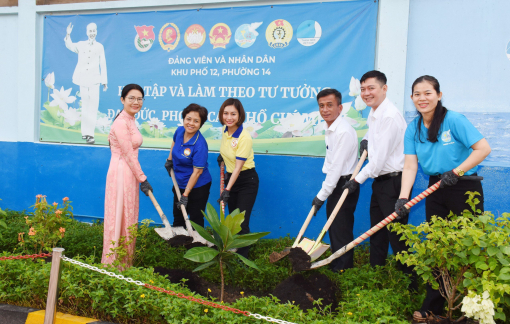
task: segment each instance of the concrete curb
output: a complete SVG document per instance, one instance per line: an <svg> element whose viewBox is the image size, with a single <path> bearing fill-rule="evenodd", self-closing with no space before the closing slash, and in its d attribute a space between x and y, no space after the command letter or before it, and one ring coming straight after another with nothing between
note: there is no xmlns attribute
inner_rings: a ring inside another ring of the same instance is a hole
<svg viewBox="0 0 510 324"><path fill-rule="evenodd" d="M43 324L44 322L45 311L37 309L10 305L6 304L0 304L0 324ZM115 323L99 321L95 319L65 314L57 312L55 323L56 324L116 324Z"/></svg>

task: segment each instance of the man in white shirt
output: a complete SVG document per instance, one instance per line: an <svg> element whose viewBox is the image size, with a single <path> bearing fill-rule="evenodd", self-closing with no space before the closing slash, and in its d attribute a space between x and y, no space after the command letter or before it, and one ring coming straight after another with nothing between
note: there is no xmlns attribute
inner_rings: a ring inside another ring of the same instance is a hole
<svg viewBox="0 0 510 324"><path fill-rule="evenodd" d="M73 83L80 86L80 95L82 100L81 115L81 128L82 138L89 144L95 144L94 135L95 127L99 103L99 90L100 84L103 84L103 91L107 91L107 73L104 46L95 40L97 33L97 27L95 23L91 23L87 25L87 32L88 40L72 43L70 35L73 28L71 22L67 28L67 34L64 40L67 48L73 52L78 53L78 61L72 79Z"/></svg>
<svg viewBox="0 0 510 324"><path fill-rule="evenodd" d="M320 115L325 120L325 128L326 156L322 170L326 177L321 189L312 202L316 213L327 198L326 213L329 218L342 194L342 187L350 178L357 164L357 157L358 141L356 132L349 123L340 116L342 110L341 93L334 89L325 89L317 94ZM348 196L344 202L329 230L329 234L332 251L335 252L352 241L353 237L354 214L359 196L359 187L353 194ZM331 270L338 271L353 267L353 249L331 263Z"/></svg>
<svg viewBox="0 0 510 324"><path fill-rule="evenodd" d="M387 88L385 75L378 71L371 71L364 74L360 80L362 100L371 108L367 121L369 129L361 144L361 149L367 148L369 161L354 179L344 185L344 189L349 189L349 193L359 190L359 186L369 178L374 178L370 207L371 228L395 211L394 206L400 195L402 173L405 157L403 153L404 147L404 136L407 125L404 118L398 109L386 97ZM370 262L372 266L381 266L385 265L390 243L394 254L406 250L405 242L400 240L400 236L384 227L370 237ZM404 273L412 274L411 268L398 263ZM405 225L408 221L408 216L398 220Z"/></svg>

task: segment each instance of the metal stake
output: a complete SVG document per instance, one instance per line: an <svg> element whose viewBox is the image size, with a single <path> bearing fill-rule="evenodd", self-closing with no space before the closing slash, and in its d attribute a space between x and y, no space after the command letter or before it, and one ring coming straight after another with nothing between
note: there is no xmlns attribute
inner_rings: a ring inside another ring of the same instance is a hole
<svg viewBox="0 0 510 324"><path fill-rule="evenodd" d="M56 308L59 291L60 275L61 271L60 267L60 263L62 252L66 249L62 248L53 248L52 260L52 264L50 274L49 286L48 291L47 304L45 313L44 324L54 324L56 316Z"/></svg>

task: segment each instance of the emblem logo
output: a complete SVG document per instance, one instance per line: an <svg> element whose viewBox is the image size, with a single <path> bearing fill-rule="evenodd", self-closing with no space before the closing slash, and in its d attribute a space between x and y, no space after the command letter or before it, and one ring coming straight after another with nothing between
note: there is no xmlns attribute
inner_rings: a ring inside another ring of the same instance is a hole
<svg viewBox="0 0 510 324"><path fill-rule="evenodd" d="M187 158L191 153L191 152L190 148L186 148L183 153L184 153L184 154Z"/></svg>
<svg viewBox="0 0 510 324"><path fill-rule="evenodd" d="M449 129L448 131L444 131L441 136L442 141L445 143L450 142L451 140L451 134Z"/></svg>
<svg viewBox="0 0 510 324"><path fill-rule="evenodd" d="M256 30L261 24L262 26L262 22L255 22L257 23L248 24L244 24L238 27L235 33L235 41L237 45L243 48L247 48L253 45L256 39L256 38L259 34Z"/></svg>
<svg viewBox="0 0 510 324"><path fill-rule="evenodd" d="M238 144L238 139L232 139L232 140L231 144L232 148L236 148Z"/></svg>
<svg viewBox="0 0 510 324"><path fill-rule="evenodd" d="M165 50L170 51L174 49L175 49L179 42L180 38L180 33L178 28L175 24L171 23L167 23L160 29L159 36L159 40L161 47Z"/></svg>
<svg viewBox="0 0 510 324"><path fill-rule="evenodd" d="M288 21L282 19L278 19L270 23L266 30L266 40L268 41L268 45L273 48L283 48L288 46L291 40L293 35L293 31L292 27Z"/></svg>
<svg viewBox="0 0 510 324"><path fill-rule="evenodd" d="M149 50L152 46L155 40L155 35L153 30L154 26L148 26L144 25L142 26L138 26L134 25L135 29L137 33L134 40L134 44L136 49L141 52L145 52Z"/></svg>
<svg viewBox="0 0 510 324"><path fill-rule="evenodd" d="M316 44L319 40L322 34L322 29L318 22L313 20L306 20L300 24L297 30L297 39L300 44L304 46L312 46Z"/></svg>
<svg viewBox="0 0 510 324"><path fill-rule="evenodd" d="M213 49L221 47L222 48L226 48L226 46L229 42L232 35L229 26L223 23L219 23L215 25L214 25L210 31L209 36L210 41L213 46Z"/></svg>
<svg viewBox="0 0 510 324"><path fill-rule="evenodd" d="M204 44L206 36L206 32L205 30L201 25L197 24L192 24L194 25L189 26L186 31L184 35L184 39L187 46L192 49L196 49L200 47Z"/></svg>

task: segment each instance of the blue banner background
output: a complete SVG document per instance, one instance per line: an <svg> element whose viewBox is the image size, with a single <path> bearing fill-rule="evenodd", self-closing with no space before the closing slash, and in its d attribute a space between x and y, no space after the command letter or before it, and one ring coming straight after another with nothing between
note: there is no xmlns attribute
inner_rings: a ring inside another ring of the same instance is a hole
<svg viewBox="0 0 510 324"><path fill-rule="evenodd" d="M354 97L349 96L349 83L352 77L359 79L363 73L374 68L377 11L378 3L370 0L344 2L176 11L45 17L42 79L54 71L56 90L73 88L69 95L78 97L68 107L80 109L79 86L72 83L72 76L79 56L67 49L64 42L67 27L71 22L74 26L71 36L73 42L87 41L86 26L92 22L97 24L97 41L104 46L107 65L108 89L105 93L101 87L98 119L102 117L111 119L122 107L119 97L121 87L131 82L139 84L146 90L145 112L152 111L150 116L164 123L164 129L158 132L143 123L148 121L149 114L141 114L138 119L146 147L170 147L173 133L179 122L174 117L191 102L205 106L210 112L209 119L202 131L213 150L217 148L219 123L216 115L223 101L233 94L230 90L220 91L220 87L253 87L254 95L250 98L241 96L238 89L237 96L242 102L252 124L257 122L254 146L256 152L308 155L323 155L325 147L315 95L318 90L328 87L335 88L342 92L344 102L354 102ZM70 125L58 120L59 113L51 110L50 103L55 101L49 95L55 92L42 81L41 140L62 142L83 143L78 125ZM276 19L284 19L292 25L293 35L288 46L283 48L270 48L266 39L266 29ZM316 20L323 30L320 40L312 46L302 46L297 39L297 28L306 20ZM161 47L158 37L161 28L168 23L174 23L180 30L180 39L175 49L169 52ZM256 30L259 34L251 47L243 48L236 44L235 33L239 25L263 22ZM229 25L232 36L225 48L213 48L208 36L211 29L217 22ZM136 31L134 26L154 26L155 41L147 52L141 52L135 48ZM191 49L184 43L185 31L191 24L201 24L207 35L204 43L199 49ZM353 125L361 137L367 129L363 121L369 113L368 109L358 112L346 104L343 113L356 119L358 123ZM275 130L283 118L291 118L293 114L307 122L301 122L302 129ZM259 75L222 75L223 70L244 68L259 69ZM107 144L108 126L100 129L96 125L96 144ZM205 87L215 87L214 95L190 97L200 87L205 94ZM275 98L269 98L266 89L265 96L261 96L260 87L277 87ZM243 59L253 57L253 63L229 63L229 58ZM191 58L191 64L169 64L169 60ZM256 63L257 57L274 57L274 63ZM196 64L194 58L212 58L212 63ZM209 70L207 75L191 75L191 69ZM172 70L187 69L189 75L172 75ZM227 63L215 63L222 55ZM211 75L211 69L217 69L220 75ZM184 96L176 96L182 86ZM270 74L263 75L262 69L269 69ZM298 86L301 95L296 96Z"/></svg>

